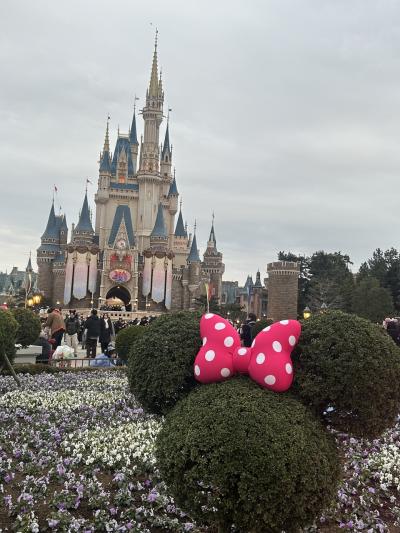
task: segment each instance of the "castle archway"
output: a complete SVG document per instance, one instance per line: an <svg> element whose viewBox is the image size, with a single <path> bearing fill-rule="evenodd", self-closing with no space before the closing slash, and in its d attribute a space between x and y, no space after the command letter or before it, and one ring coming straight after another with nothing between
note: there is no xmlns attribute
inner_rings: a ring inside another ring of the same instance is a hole
<svg viewBox="0 0 400 533"><path fill-rule="evenodd" d="M126 311L131 311L132 307L131 306L131 296L129 292L125 287L121 286L113 286L107 293L106 297L106 301L107 305L112 306L116 306L125 307Z"/></svg>

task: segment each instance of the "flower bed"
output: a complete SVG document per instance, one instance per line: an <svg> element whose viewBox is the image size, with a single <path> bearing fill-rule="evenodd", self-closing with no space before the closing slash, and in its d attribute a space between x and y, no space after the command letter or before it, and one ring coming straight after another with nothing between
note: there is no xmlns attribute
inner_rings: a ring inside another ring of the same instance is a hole
<svg viewBox="0 0 400 533"><path fill-rule="evenodd" d="M0 530L25 532L60 531L70 532L111 531L154 532L162 531L203 531L176 507L155 467L153 453L155 438L162 422L159 418L145 414L128 390L126 374L118 371L99 370L91 372L71 372L34 375L21 374L22 390L18 389L11 377L0 377L0 491L2 500L0 506ZM380 439L369 442L338 435L345 463L346 477L334 506L312 530L333 531L338 529L358 531L397 531L396 523L400 518L400 422Z"/></svg>

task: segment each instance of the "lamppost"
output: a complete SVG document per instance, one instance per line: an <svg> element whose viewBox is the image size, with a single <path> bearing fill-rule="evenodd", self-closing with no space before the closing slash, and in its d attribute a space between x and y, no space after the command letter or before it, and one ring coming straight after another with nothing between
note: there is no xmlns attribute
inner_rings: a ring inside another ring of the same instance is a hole
<svg viewBox="0 0 400 533"><path fill-rule="evenodd" d="M326 303L324 301L321 305L320 309L321 313L323 313L327 311L328 309L328 307Z"/></svg>
<svg viewBox="0 0 400 533"><path fill-rule="evenodd" d="M306 319L310 318L311 315L311 311L309 307L307 306L306 306L303 311L303 318Z"/></svg>

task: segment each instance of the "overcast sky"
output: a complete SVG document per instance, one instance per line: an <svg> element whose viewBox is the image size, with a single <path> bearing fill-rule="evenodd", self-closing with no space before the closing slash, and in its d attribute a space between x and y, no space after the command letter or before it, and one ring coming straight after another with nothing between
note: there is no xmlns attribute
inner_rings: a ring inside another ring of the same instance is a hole
<svg viewBox="0 0 400 533"><path fill-rule="evenodd" d="M1 163L0 270L26 266L29 251L37 248L48 217L54 183L59 188L59 200L69 223L77 221L87 176L97 183L99 151L102 147L107 113L111 114L111 140L114 147L118 125L126 133L131 120L135 92L142 106L150 72L155 26L159 28L159 62L164 70L165 108L172 107L171 132L179 191L183 197L183 213L190 226L197 217L199 244L203 253L214 209L217 246L223 252L227 278L243 282L248 273L265 272L267 263L276 259L279 249L309 254L319 249L348 253L357 267L375 248L400 247L399 225L400 123L400 2L396 0L177 0L142 2L131 0L2 0L0 28L0 159ZM94 187L89 190L93 207Z"/></svg>

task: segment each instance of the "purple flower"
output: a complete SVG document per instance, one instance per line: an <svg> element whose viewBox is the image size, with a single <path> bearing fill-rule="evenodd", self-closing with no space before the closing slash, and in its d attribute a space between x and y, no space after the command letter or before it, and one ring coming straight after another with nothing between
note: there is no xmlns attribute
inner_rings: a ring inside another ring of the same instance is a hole
<svg viewBox="0 0 400 533"><path fill-rule="evenodd" d="M49 519L48 522L49 527L51 528L55 528L59 524L59 520L51 519Z"/></svg>
<svg viewBox="0 0 400 533"><path fill-rule="evenodd" d="M194 528L194 524L190 522L186 522L184 525L184 530L186 531L190 531Z"/></svg>
<svg viewBox="0 0 400 533"><path fill-rule="evenodd" d="M157 499L159 495L158 492L153 489L149 494L147 498L147 499L149 502L153 502Z"/></svg>

